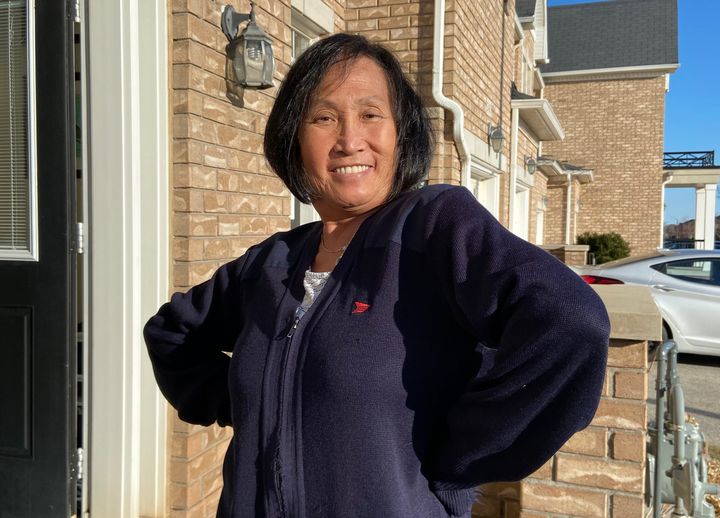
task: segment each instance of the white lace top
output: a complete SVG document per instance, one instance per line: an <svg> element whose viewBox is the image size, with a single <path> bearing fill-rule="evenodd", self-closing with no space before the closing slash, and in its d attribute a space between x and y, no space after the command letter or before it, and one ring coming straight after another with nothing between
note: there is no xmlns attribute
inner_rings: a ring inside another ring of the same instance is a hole
<svg viewBox="0 0 720 518"><path fill-rule="evenodd" d="M318 297L325 285L331 273L332 272L315 272L308 270L305 273L303 284L305 291L304 297L299 310L304 314L310 307Z"/></svg>

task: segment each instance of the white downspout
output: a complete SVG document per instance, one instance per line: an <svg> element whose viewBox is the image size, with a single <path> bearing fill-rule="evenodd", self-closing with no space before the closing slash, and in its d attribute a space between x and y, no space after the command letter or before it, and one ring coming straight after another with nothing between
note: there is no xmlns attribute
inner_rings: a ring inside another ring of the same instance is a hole
<svg viewBox="0 0 720 518"><path fill-rule="evenodd" d="M570 246L571 225L572 203L572 173L568 172L566 173L568 181L567 191L566 216L565 244Z"/></svg>
<svg viewBox="0 0 720 518"><path fill-rule="evenodd" d="M516 170L518 141L519 111L516 107L511 110L511 135L510 150L509 183L508 226L511 232L515 232L514 210L516 191L516 185L517 177Z"/></svg>
<svg viewBox="0 0 720 518"><path fill-rule="evenodd" d="M445 0L435 0L433 44L432 92L433 98L440 106L453 114L453 135L461 165L461 184L470 187L470 160L464 135L464 114L461 106L456 102L445 96L442 91L443 84L444 28Z"/></svg>

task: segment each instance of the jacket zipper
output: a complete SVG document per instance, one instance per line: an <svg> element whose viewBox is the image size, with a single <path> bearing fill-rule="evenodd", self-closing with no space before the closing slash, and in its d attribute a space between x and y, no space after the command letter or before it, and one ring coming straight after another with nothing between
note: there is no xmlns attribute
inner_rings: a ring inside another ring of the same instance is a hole
<svg viewBox="0 0 720 518"><path fill-rule="evenodd" d="M281 364L280 379L280 388L278 400L278 406L276 428L276 438L277 442L274 453L273 466L275 481L275 487L281 515L288 516L287 512L293 513L288 508L285 491L283 480L283 472L282 445L293 439L286 434L292 430L284 430L284 424L286 412L285 404L287 380L289 375L288 370L293 344L293 337L299 325L300 320L303 315L300 308L297 308L295 314L292 324L286 335L286 345ZM291 380L295 376L290 376Z"/></svg>

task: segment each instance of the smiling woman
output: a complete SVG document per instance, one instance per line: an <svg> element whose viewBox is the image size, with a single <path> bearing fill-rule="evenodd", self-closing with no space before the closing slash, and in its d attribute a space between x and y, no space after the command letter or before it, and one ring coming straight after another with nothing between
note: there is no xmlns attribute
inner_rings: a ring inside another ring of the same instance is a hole
<svg viewBox="0 0 720 518"><path fill-rule="evenodd" d="M224 466L224 484L218 517L359 517L426 518L469 517L476 484L521 478L538 469L574 432L586 426L594 414L604 381L609 324L602 302L582 280L553 257L507 231L466 189L442 184L417 189L430 168L432 141L428 120L419 97L390 51L357 35L337 34L315 43L301 55L287 74L267 123L264 152L275 171L297 198L314 205L323 220L274 235L223 267L210 280L174 297L146 324L145 335L159 385L182 419L195 423L233 424L234 433Z"/></svg>
<svg viewBox="0 0 720 518"><path fill-rule="evenodd" d="M351 63L341 63L333 66L321 84L300 127L299 138L301 157L313 191L313 203L323 220L342 219L370 211L386 201L392 187L395 172L396 130L391 99L385 74L377 63L363 56Z"/></svg>

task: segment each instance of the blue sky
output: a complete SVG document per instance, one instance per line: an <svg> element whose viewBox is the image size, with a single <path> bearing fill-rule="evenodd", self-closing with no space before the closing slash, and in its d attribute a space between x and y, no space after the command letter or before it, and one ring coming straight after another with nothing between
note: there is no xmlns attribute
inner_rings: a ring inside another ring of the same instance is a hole
<svg viewBox="0 0 720 518"><path fill-rule="evenodd" d="M720 0L678 0L679 59L681 67L670 77L670 90L666 98L665 137L665 151L716 151L715 163L720 165L720 102L716 92L720 79L720 66L717 49L717 21L720 17ZM695 193L693 188L666 189L665 223L675 223L695 218ZM549 6L590 2L577 0L548 0ZM715 210L720 215L720 190Z"/></svg>

